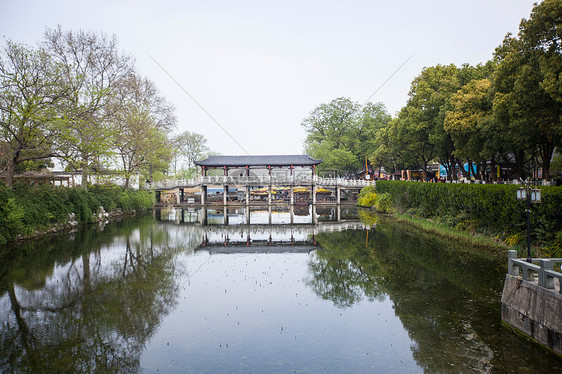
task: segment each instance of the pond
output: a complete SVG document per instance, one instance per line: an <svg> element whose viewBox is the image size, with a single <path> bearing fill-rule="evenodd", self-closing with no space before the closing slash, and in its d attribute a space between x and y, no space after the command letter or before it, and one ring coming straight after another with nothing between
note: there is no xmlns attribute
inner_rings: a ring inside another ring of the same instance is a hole
<svg viewBox="0 0 562 374"><path fill-rule="evenodd" d="M293 208L206 210L155 210L153 214L24 243L5 249L0 260L0 372L287 373L333 373L514 372L549 373L562 371L562 361L500 324L500 300L507 258L492 251L478 249L426 234L382 216L350 208L304 206Z"/></svg>

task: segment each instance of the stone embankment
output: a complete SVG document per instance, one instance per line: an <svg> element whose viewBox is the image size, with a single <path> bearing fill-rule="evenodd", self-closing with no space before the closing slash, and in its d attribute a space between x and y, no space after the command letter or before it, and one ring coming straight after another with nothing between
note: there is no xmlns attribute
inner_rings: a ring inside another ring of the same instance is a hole
<svg viewBox="0 0 562 374"><path fill-rule="evenodd" d="M501 311L502 321L518 330L538 343L562 357L562 295L561 291L562 273L553 270L553 263L561 263L562 259L534 259L535 262L540 262L540 266L527 262L523 259L517 259L516 251L509 251L509 271L506 278L502 295L502 306Z"/></svg>
<svg viewBox="0 0 562 374"><path fill-rule="evenodd" d="M56 224L44 230L37 230L28 235L19 235L15 241L38 238L50 234L62 232L74 232L81 224L77 221L75 213L69 213L67 222ZM137 212L136 210L126 211L124 212L118 208L110 212L106 212L103 206L100 206L95 214L93 214L93 220L92 224L98 224L101 228L111 221L119 219L122 217L135 215Z"/></svg>

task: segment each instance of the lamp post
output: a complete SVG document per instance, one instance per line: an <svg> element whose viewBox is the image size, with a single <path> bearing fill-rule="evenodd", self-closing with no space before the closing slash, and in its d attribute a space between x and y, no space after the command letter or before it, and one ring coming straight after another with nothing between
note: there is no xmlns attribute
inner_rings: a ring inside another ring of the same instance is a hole
<svg viewBox="0 0 562 374"><path fill-rule="evenodd" d="M530 189L530 180L528 177L525 183L525 187L518 188L516 193L518 200L526 200L526 210L527 232L527 262L531 263L532 261L530 253L530 202L537 203L541 202L541 189Z"/></svg>

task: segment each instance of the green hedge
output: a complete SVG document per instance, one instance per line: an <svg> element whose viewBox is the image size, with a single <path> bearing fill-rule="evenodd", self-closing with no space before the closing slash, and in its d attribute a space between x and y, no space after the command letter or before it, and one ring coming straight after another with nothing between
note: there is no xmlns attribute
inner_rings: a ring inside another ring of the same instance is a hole
<svg viewBox="0 0 562 374"><path fill-rule="evenodd" d="M504 237L522 232L526 227L525 202L516 200L517 185L426 183L399 181L376 181L376 193L390 193L392 203L397 211L408 212L423 217L435 219L448 225L480 232L487 234L500 235ZM531 221L533 236L533 240L543 243L552 242L562 236L562 187L541 187L542 195L542 203L531 205Z"/></svg>
<svg viewBox="0 0 562 374"><path fill-rule="evenodd" d="M81 223L87 223L95 221L93 216L102 205L107 212L118 208L124 211L129 211L139 209L149 209L152 205L152 199L151 192L145 191L128 190L115 186L93 186L86 190L79 188L56 187L45 185L33 187L25 184L16 184L12 190L7 189L4 184L0 182L0 244L4 244L8 241L15 239L19 235L28 235L37 230L44 230L59 224L67 223L69 213L75 213L76 220Z"/></svg>

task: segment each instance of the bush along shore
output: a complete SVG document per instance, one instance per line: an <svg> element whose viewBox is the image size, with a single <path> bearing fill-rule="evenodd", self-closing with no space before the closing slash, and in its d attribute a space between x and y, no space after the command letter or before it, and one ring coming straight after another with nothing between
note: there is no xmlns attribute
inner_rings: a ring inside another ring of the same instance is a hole
<svg viewBox="0 0 562 374"><path fill-rule="evenodd" d="M402 181L377 181L376 186L365 187L361 192L358 199L358 205L371 208L380 212L393 214L400 220L409 222L430 231L471 241L476 244L494 243L522 251L526 250L526 203L516 199L517 185L426 183ZM548 257L562 257L562 187L547 186L541 187L542 201L531 206L531 235L533 256Z"/></svg>
<svg viewBox="0 0 562 374"><path fill-rule="evenodd" d="M115 186L92 186L87 190L80 188L56 187L49 185L43 185L34 187L24 184L16 184L13 189L8 189L4 184L0 182L0 245L20 239L30 238L53 232L65 230L83 224L105 221L110 217L131 213L152 208L153 200L151 191L133 190L128 190Z"/></svg>

